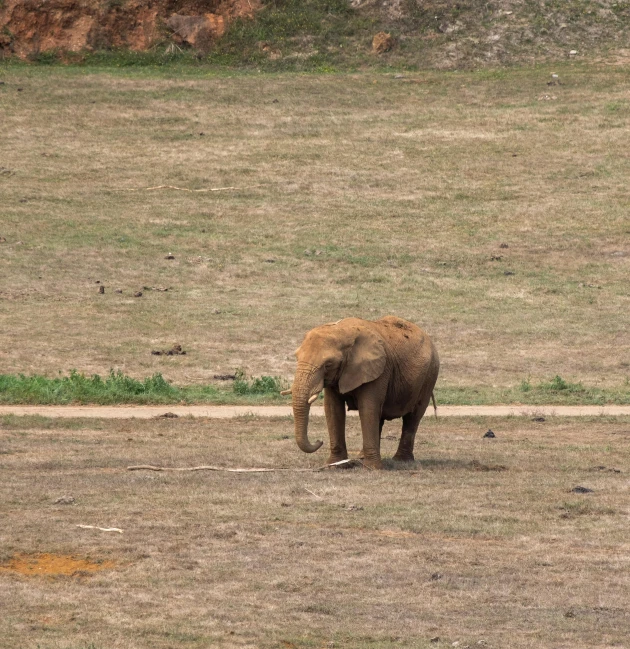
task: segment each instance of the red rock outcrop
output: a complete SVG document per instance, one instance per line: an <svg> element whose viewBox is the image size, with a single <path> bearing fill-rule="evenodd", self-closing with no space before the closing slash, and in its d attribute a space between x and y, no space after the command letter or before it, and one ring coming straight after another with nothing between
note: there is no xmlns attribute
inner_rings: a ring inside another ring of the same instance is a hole
<svg viewBox="0 0 630 649"><path fill-rule="evenodd" d="M0 54L14 54L22 58L49 51L74 52L113 48L126 48L138 51L146 50L158 42L170 39L178 43L205 50L213 40L221 36L233 18L252 16L260 7L260 0L5 0L0 6Z"/></svg>

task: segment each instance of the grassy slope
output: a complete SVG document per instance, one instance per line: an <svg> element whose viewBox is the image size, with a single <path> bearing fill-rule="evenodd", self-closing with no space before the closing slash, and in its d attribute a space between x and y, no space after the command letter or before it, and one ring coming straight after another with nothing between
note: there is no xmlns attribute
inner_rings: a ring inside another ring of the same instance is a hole
<svg viewBox="0 0 630 649"><path fill-rule="evenodd" d="M436 337L444 364L437 397L443 404L515 400L628 401L628 321L619 315L628 311L627 180L628 121L627 75L621 68L557 67L563 85L548 87L549 68L521 69L493 73L427 74L397 79L387 75L209 75L206 68L118 72L79 68L7 67L0 96L5 123L3 192L1 317L5 343L4 371L55 376L60 369L105 374L113 366L138 379L160 371L174 385L205 386L214 375L243 367L249 374L291 377L293 350L308 327L349 314L372 318L392 311L423 324ZM571 384L583 383L590 390L522 391L519 386L528 376L535 387L559 375ZM127 191L158 184L195 188L235 186L242 190L212 193ZM170 347L175 340L185 345L187 356L151 357L151 349ZM171 292L145 291L142 298L131 297L142 286L172 287ZM96 279L106 284L106 295L98 295ZM176 260L163 259L172 250Z"/></svg>
<svg viewBox="0 0 630 649"><path fill-rule="evenodd" d="M547 69L451 75L430 74L398 80L386 75L319 76L271 75L208 76L203 69L163 73L152 70L109 73L79 69L6 68L0 98L7 126L2 162L15 175L3 175L2 316L5 372L52 375L72 369L104 375L113 366L137 378L160 372L175 385L207 385L213 374L244 368L248 374L291 377L293 350L308 327L350 314L373 318L392 311L423 324L436 337L444 364L439 387L454 400L497 399L529 376L534 386L558 374L568 381L627 395L628 358L627 313L627 195L628 105L624 70L569 66L558 69L563 85L547 87ZM127 191L159 184L196 188L246 186L243 190L212 193ZM188 356L150 356L151 349L170 347L175 340L183 344ZM172 287L171 292L145 291L142 298L131 297L142 286ZM106 295L98 295L96 279L106 285ZM172 250L176 260L163 259Z"/></svg>
<svg viewBox="0 0 630 649"><path fill-rule="evenodd" d="M351 3L347 0L267 0L255 19L236 21L208 54L170 48L168 37L147 52L104 51L93 53L58 54L54 52L43 53L35 58L44 63L60 59L93 64L134 65L138 64L161 65L179 61L188 65L217 65L274 70L315 70L376 68L439 69L466 69L530 63L556 62L571 58L570 51L578 52L572 58L589 60L606 59L612 61L626 60L630 52L630 3L625 0L548 0L541 2L526 0L475 0L464 2L457 0L400 0L392 2L365 0ZM372 37L380 31L390 32L397 42L389 53L374 55L371 50Z"/></svg>

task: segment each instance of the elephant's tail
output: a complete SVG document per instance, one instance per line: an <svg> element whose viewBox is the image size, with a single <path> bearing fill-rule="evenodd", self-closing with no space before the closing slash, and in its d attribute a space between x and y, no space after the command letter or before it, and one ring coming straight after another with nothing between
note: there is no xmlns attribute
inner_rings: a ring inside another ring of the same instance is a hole
<svg viewBox="0 0 630 649"><path fill-rule="evenodd" d="M437 409L436 402L433 391L431 394L431 398L433 403L434 411L435 418L437 419Z"/></svg>

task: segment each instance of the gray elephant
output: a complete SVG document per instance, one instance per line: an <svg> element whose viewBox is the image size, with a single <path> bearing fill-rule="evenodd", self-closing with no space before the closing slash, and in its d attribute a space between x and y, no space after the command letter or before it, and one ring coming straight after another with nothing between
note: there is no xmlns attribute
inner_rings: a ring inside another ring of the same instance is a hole
<svg viewBox="0 0 630 649"><path fill-rule="evenodd" d="M300 347L296 350L297 368L292 388L284 393L291 393L295 425L295 438L300 449L308 454L318 450L323 442L309 443L307 432L310 406L323 388L325 414L330 440L329 464L348 458L345 433L346 408L359 411L363 440L362 456L365 466L381 469L380 438L384 421L402 417L402 434L394 460L409 461L414 459L413 450L416 431L432 397L439 370L439 358L435 347L428 334L412 323L394 316L388 316L375 321L349 318L315 328L307 333Z"/></svg>

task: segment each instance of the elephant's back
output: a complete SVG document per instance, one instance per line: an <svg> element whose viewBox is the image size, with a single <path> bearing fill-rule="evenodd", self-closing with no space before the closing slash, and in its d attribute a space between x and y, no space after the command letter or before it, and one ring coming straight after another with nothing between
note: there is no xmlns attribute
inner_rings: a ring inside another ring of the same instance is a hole
<svg viewBox="0 0 630 649"><path fill-rule="evenodd" d="M386 339L392 338L403 342L408 341L411 346L424 344L430 340L427 333L415 324L396 316L386 316L374 322L380 326L382 333Z"/></svg>
<svg viewBox="0 0 630 649"><path fill-rule="evenodd" d="M434 343L426 332L413 323L395 316L386 316L373 323L378 326L380 333L399 362L403 364L414 361L422 365L435 364L439 367L439 361Z"/></svg>

